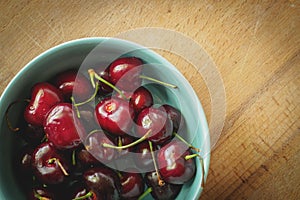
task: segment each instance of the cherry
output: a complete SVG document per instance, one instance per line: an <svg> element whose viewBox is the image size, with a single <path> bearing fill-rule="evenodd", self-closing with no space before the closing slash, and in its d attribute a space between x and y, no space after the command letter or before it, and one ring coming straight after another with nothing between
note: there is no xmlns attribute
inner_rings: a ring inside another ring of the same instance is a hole
<svg viewBox="0 0 300 200"><path fill-rule="evenodd" d="M75 182L68 190L72 194L68 195L68 199L77 200L98 200L97 195L93 192L88 190L86 186L82 183L78 181L79 182Z"/></svg>
<svg viewBox="0 0 300 200"><path fill-rule="evenodd" d="M126 200L127 199L136 199L143 193L144 189L144 184L142 175L140 173L124 172L121 175L120 182L121 180L121 195L122 199Z"/></svg>
<svg viewBox="0 0 300 200"><path fill-rule="evenodd" d="M140 112L144 109L152 106L153 104L153 98L149 90L148 90L144 87L142 86L135 90L130 99L130 103L134 110L136 114Z"/></svg>
<svg viewBox="0 0 300 200"><path fill-rule="evenodd" d="M45 133L44 132L43 127L38 126L34 126L30 124L26 124L24 130L22 134L23 134L25 141L35 146L36 145L40 144L45 137Z"/></svg>
<svg viewBox="0 0 300 200"><path fill-rule="evenodd" d="M57 184L62 182L66 179L64 178L69 175L67 171L70 167L66 160L61 156L51 143L47 142L45 142L38 146L34 151L32 155L32 163L33 171L38 180L46 184Z"/></svg>
<svg viewBox="0 0 300 200"><path fill-rule="evenodd" d="M134 57L125 57L123 58L119 58L112 62L109 67L109 75L111 83L115 85L120 89L127 91L133 91L141 85L141 81L140 76L142 69L143 62L141 59Z"/></svg>
<svg viewBox="0 0 300 200"><path fill-rule="evenodd" d="M50 142L52 142L55 147L61 149L69 149L77 147L81 142L79 135L81 132L81 135L84 131L83 127L80 122L75 116L71 104L67 103L59 103L51 108L44 123L44 129L47 137Z"/></svg>
<svg viewBox="0 0 300 200"><path fill-rule="evenodd" d="M105 95L113 92L113 88L110 87L106 84L100 81L99 82L99 94L103 94ZM106 68L104 69L106 70L99 71L101 70L97 70L97 72L100 76L100 77L109 82L110 82L109 69L109 67L108 67Z"/></svg>
<svg viewBox="0 0 300 200"><path fill-rule="evenodd" d="M64 96L66 100L71 98L72 94L76 100L77 101L82 101L87 99L93 93L93 89L89 81L84 75L80 73L75 69L71 69L58 74L54 81L54 85L61 91Z"/></svg>
<svg viewBox="0 0 300 200"><path fill-rule="evenodd" d="M38 186L37 187L31 188L30 192L28 193L27 198L29 200L54 200L55 198L54 199L54 194L46 188Z"/></svg>
<svg viewBox="0 0 300 200"><path fill-rule="evenodd" d="M119 178L116 172L109 168L103 167L96 167L94 168L88 169L88 170L84 172L83 177L84 181L88 188L92 190L95 194L103 199L107 200L111 200L120 199L120 196L121 186Z"/></svg>
<svg viewBox="0 0 300 200"><path fill-rule="evenodd" d="M135 162L136 166L145 172L146 171L152 171L154 168L153 161L150 148L148 141L144 141L140 143L136 146L136 151L135 157L136 155ZM153 152L154 151L158 150L158 147L154 144L152 144L153 148Z"/></svg>
<svg viewBox="0 0 300 200"><path fill-rule="evenodd" d="M100 130L95 130L97 131L92 132L85 138L85 142L84 144L87 150L99 161L103 163L107 163L112 161L115 157L116 153L115 149L105 147L101 144L107 144L114 145L113 143L107 136L104 132Z"/></svg>
<svg viewBox="0 0 300 200"><path fill-rule="evenodd" d="M29 103L26 107L24 113L24 117L27 122L35 126L42 126L47 114L51 108L53 106L58 103L63 101L63 97L61 93L57 88L50 84L45 82L41 83L38 83L33 86L31 95L31 99Z"/></svg>
<svg viewBox="0 0 300 200"><path fill-rule="evenodd" d="M137 134L140 136L144 136L147 131L151 130L151 133L148 139L152 141L157 144L161 144L171 139L172 135L172 121L168 118L167 114L163 109L150 107L151 108L146 108L139 113L136 120L137 126Z"/></svg>
<svg viewBox="0 0 300 200"><path fill-rule="evenodd" d="M128 135L121 135L123 136L118 136L113 138L113 143L117 146L122 146L130 144L134 141L134 138ZM133 146L131 147L119 150L117 150L117 154L119 157L121 156L125 157L124 156L128 155L129 152L133 152L134 148Z"/></svg>
<svg viewBox="0 0 300 200"><path fill-rule="evenodd" d="M187 159L187 156L191 155L190 151L186 145L182 142L177 140L173 140L164 146L158 151L157 158L159 169L161 175L166 182L174 184L183 184L190 180L194 177L195 173L195 168L196 168L194 159Z"/></svg>
<svg viewBox="0 0 300 200"><path fill-rule="evenodd" d="M83 165L88 166L99 164L99 161L87 150L83 148L84 149L79 150L79 152L77 154L77 158L79 162Z"/></svg>
<svg viewBox="0 0 300 200"><path fill-rule="evenodd" d="M183 128L185 125L185 121L180 111L174 107L170 105L166 104L162 105L162 106L166 111L168 115L168 117L172 120L173 124L173 132L175 132L177 133L179 129Z"/></svg>
<svg viewBox="0 0 300 200"><path fill-rule="evenodd" d="M112 134L117 135L124 135L124 134L129 132L132 126L132 125L134 114L133 110L126 101L119 98L105 98L96 105L95 111L95 115L98 122L101 127L102 128Z"/></svg>
<svg viewBox="0 0 300 200"><path fill-rule="evenodd" d="M144 178L146 183L149 188L148 187L148 191L151 191L151 195L152 195L154 199L159 200L166 200L175 199L179 193L182 187L182 185L178 185L167 183L167 182L162 185L162 186L158 184L158 177L156 172L155 171L153 172L148 172L146 173Z"/></svg>

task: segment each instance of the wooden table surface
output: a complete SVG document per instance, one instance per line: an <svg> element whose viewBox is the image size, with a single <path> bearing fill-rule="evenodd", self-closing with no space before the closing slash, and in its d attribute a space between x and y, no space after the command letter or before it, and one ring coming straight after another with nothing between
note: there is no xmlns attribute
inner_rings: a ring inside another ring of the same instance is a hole
<svg viewBox="0 0 300 200"><path fill-rule="evenodd" d="M208 178L201 199L300 199L300 60L300 2L296 0L264 1L236 1L232 0L220 1L188 1L184 0L168 1L149 0L131 1L127 0L73 1L60 1L0 0L0 93L2 93L8 83L21 68L32 59L44 51L63 42L79 38L104 36L113 37L125 31L148 27L172 30L182 34L201 45L214 61L222 79L226 95L226 117L221 135L211 154L211 163ZM156 50L178 68L191 83L200 98L209 122L211 115L211 101L208 87L200 76L193 73L193 69L185 59L171 52L160 50Z"/></svg>

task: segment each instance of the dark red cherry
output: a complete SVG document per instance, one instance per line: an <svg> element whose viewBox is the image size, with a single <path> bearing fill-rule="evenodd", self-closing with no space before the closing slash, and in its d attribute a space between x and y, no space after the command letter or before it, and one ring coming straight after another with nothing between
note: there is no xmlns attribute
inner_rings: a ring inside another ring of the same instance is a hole
<svg viewBox="0 0 300 200"><path fill-rule="evenodd" d="M137 113L141 112L144 109L152 106L153 104L153 99L152 95L149 90L148 90L144 87L142 86L135 90L130 99L130 103L133 108L136 114Z"/></svg>
<svg viewBox="0 0 300 200"><path fill-rule="evenodd" d="M92 190L95 194L103 199L108 200L116 200L120 199L120 195L121 187L119 178L115 171L109 168L103 167L96 167L94 168L88 169L88 170L84 172L83 177L84 181L88 188Z"/></svg>
<svg viewBox="0 0 300 200"><path fill-rule="evenodd" d="M36 145L40 144L43 139L44 139L45 135L43 127L39 126L34 126L30 124L26 124L24 130L23 134L25 141L35 146Z"/></svg>
<svg viewBox="0 0 300 200"><path fill-rule="evenodd" d="M167 114L163 109L150 107L151 108L146 108L139 113L136 120L137 126L137 132L138 136L142 137L143 136L151 129L151 133L148 139L152 141L157 144L161 144L171 139L173 127L172 126L172 121L168 118Z"/></svg>
<svg viewBox="0 0 300 200"><path fill-rule="evenodd" d="M79 182L75 182L68 190L68 193L71 193L68 195L68 199L75 200L79 199L82 200L100 200L95 193L87 188L83 183Z"/></svg>
<svg viewBox="0 0 300 200"><path fill-rule="evenodd" d="M69 149L77 147L81 142L79 134L83 134L84 130L80 122L76 117L72 108L72 105L68 103L59 103L51 108L44 123L44 128L48 141L52 142L55 147L61 149Z"/></svg>
<svg viewBox="0 0 300 200"><path fill-rule="evenodd" d="M91 133L86 137L85 142L84 144L86 149L88 150L90 154L100 162L102 163L106 163L110 162L114 159L116 154L116 150L112 148L108 148L103 146L104 143L112 145L114 145L113 143L107 136L104 132L99 130Z"/></svg>
<svg viewBox="0 0 300 200"><path fill-rule="evenodd" d="M45 184L55 184L62 183L68 175L68 171L70 167L68 162L63 158L53 146L51 143L47 142L43 143L37 147L34 151L32 155L32 163L33 171L37 179L41 182Z"/></svg>
<svg viewBox="0 0 300 200"><path fill-rule="evenodd" d="M128 135L121 135L123 136L118 136L113 138L113 142L115 145L116 146L124 146L132 143L133 141L134 143L134 138ZM116 150L118 156L124 156L128 155L129 152L133 152L134 148L134 146L120 150Z"/></svg>
<svg viewBox="0 0 300 200"><path fill-rule="evenodd" d="M121 195L122 199L127 200L137 199L143 192L144 190L144 184L142 175L138 173L124 172L121 175L120 182L121 180Z"/></svg>
<svg viewBox="0 0 300 200"><path fill-rule="evenodd" d="M42 126L47 114L52 107L58 103L63 101L63 97L61 93L57 88L50 84L45 82L41 83L38 83L34 85L32 89L31 98L29 103L26 107L24 113L24 117L26 121L27 122L35 126Z"/></svg>
<svg viewBox="0 0 300 200"><path fill-rule="evenodd" d="M117 59L110 64L109 69L109 75L111 83L118 87L119 89L127 91L133 91L141 85L141 80L139 76L141 75L142 68L143 62L141 59L134 57L124 57L126 58L121 58Z"/></svg>
<svg viewBox="0 0 300 200"><path fill-rule="evenodd" d="M99 84L99 94L105 95L113 92L113 88L112 88L106 84L100 81L98 82ZM107 81L111 83L109 73L109 67L106 68L101 70L99 70L99 69L95 71L100 75L100 77Z"/></svg>
<svg viewBox="0 0 300 200"><path fill-rule="evenodd" d="M194 159L185 159L186 156L191 155L191 154L187 146L183 142L175 140L174 140L162 147L158 152L157 157L157 161L161 175L166 182L174 184L183 184L192 179L195 175L195 170L196 168Z"/></svg>
<svg viewBox="0 0 300 200"><path fill-rule="evenodd" d="M162 106L166 111L168 115L168 117L172 120L173 124L173 132L175 132L177 133L179 129L182 129L185 125L185 121L183 116L179 110L174 107L170 105L164 104L166 105L162 105Z"/></svg>
<svg viewBox="0 0 300 200"><path fill-rule="evenodd" d="M151 153L149 143L148 141L143 141L136 146L135 163L138 168L144 172L149 171L153 171L154 169L153 159ZM158 149L157 145L153 144L152 145L154 153Z"/></svg>
<svg viewBox="0 0 300 200"><path fill-rule="evenodd" d="M145 182L147 185L147 186L152 188L152 190L151 194L155 200L166 200L175 199L179 193L182 187L182 185L178 185L172 184L165 182L163 186L161 186L158 184L158 180L157 173L155 172L147 172L145 175Z"/></svg>
<svg viewBox="0 0 300 200"><path fill-rule="evenodd" d="M90 82L83 74L79 73L76 69L71 69L73 70L68 70L61 73L57 75L54 82L55 86L61 91L64 96L66 100L70 100L71 95L75 98L76 102L80 102L85 100L89 98L93 93L94 90Z"/></svg>
<svg viewBox="0 0 300 200"><path fill-rule="evenodd" d="M32 165L32 154L34 150L31 146L32 145L26 145L19 150L14 161L13 167L16 173L14 173L15 176L18 181L18 183L22 186L32 183L32 181L33 173L31 163Z"/></svg>
<svg viewBox="0 0 300 200"><path fill-rule="evenodd" d="M79 162L83 165L88 166L99 164L99 162L89 151L84 148L80 150L79 151L77 154L77 158Z"/></svg>
<svg viewBox="0 0 300 200"><path fill-rule="evenodd" d="M123 135L129 132L131 129L133 122L134 113L132 108L129 105L129 103L122 99L118 98L106 98L104 99L98 103L95 109L95 116L100 126L105 130L115 135Z"/></svg>
<svg viewBox="0 0 300 200"><path fill-rule="evenodd" d="M27 198L29 200L54 200L55 198L54 199L54 194L46 188L38 186L36 187L31 188L30 192L28 193Z"/></svg>

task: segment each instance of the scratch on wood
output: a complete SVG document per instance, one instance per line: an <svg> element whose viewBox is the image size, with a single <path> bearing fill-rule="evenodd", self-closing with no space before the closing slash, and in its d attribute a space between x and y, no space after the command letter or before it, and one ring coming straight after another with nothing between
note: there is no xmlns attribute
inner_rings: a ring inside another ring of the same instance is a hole
<svg viewBox="0 0 300 200"><path fill-rule="evenodd" d="M40 47L43 51L44 50L46 49L34 39L25 29L18 24L16 23L14 23L16 26L17 27L32 41L36 44L36 46Z"/></svg>
<svg viewBox="0 0 300 200"><path fill-rule="evenodd" d="M50 31L51 29L53 33L59 37L61 37L58 33L52 26L43 16L38 10L37 12L40 17L46 24L50 29Z"/></svg>

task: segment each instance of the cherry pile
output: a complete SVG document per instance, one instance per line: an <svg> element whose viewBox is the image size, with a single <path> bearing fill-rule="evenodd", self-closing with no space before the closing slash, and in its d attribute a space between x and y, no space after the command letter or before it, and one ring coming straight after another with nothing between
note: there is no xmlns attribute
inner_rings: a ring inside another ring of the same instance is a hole
<svg viewBox="0 0 300 200"><path fill-rule="evenodd" d="M146 196L151 194L154 199L174 199L179 193L183 185L194 178L196 171L195 157L202 160L198 153L199 149L195 148L184 139L186 133L184 117L179 110L171 105L154 105L155 97L142 83L144 78L164 87L178 88L174 85L144 76L142 68L144 63L141 59L134 57L123 57L115 60L107 67L94 67L83 73L74 69L57 74L54 78L46 82L37 83L32 87L30 99L25 100L24 118L17 128L12 127L8 114L10 107L7 111L7 119L9 127L21 137L22 147L18 150L14 165L16 169L16 176L29 199L46 200L54 199L63 200L79 200L142 199ZM127 159L130 154L135 166L122 171L110 166L118 159Z"/></svg>

